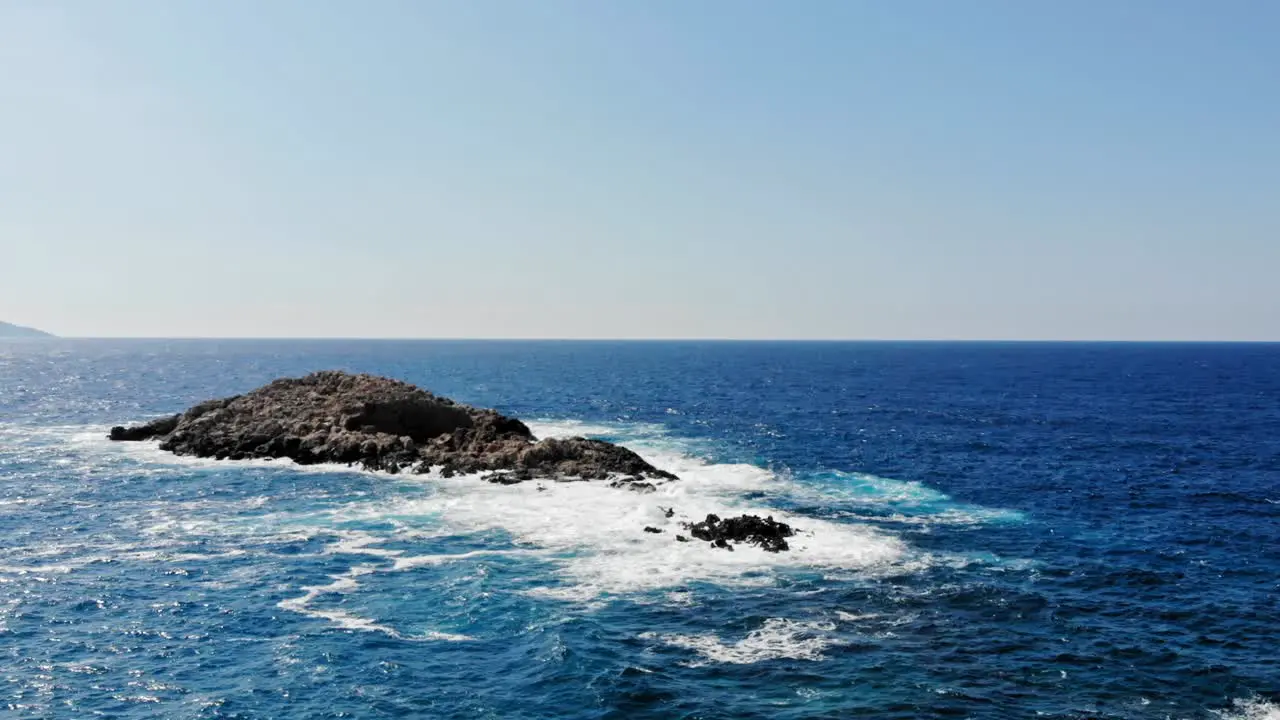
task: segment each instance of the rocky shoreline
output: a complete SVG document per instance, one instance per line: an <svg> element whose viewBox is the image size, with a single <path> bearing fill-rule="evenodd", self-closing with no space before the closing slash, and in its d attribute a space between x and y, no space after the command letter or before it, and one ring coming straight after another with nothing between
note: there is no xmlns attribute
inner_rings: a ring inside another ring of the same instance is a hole
<svg viewBox="0 0 1280 720"><path fill-rule="evenodd" d="M392 378L323 370L300 378L282 378L245 394L201 403L184 412L138 425L113 427L108 437L114 441L159 440L159 448L180 455L233 460L286 458L300 464L336 463L395 473L478 474L487 481L508 484L534 480L575 481L609 481L611 486L650 493L661 484L679 479L672 473L656 468L631 450L605 441L580 437L537 440L525 423L492 410L468 406ZM772 552L789 549L784 538L794 533L787 525L749 515L721 520L713 515L688 527L693 536L721 548L733 549L727 541L752 543Z"/></svg>

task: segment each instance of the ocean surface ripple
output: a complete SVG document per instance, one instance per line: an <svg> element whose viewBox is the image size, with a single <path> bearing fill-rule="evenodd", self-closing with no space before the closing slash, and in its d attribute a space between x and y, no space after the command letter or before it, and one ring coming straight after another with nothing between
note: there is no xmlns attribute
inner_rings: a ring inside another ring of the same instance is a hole
<svg viewBox="0 0 1280 720"><path fill-rule="evenodd" d="M7 718L889 718L1280 718L1280 345L474 342L468 341L82 341L0 342L0 716ZM326 367L383 374L527 419L538 436L582 434L621 442L683 479L647 496L584 483L494 485L467 478L395 476L279 462L220 462L172 457L149 445L108 443L105 429ZM680 522L744 511L772 515L800 529L788 554L743 547L731 553L673 540Z"/></svg>

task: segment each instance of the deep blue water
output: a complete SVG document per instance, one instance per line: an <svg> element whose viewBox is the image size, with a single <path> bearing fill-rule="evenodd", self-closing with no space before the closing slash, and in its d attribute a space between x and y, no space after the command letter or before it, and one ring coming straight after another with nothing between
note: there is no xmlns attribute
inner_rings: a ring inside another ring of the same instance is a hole
<svg viewBox="0 0 1280 720"><path fill-rule="evenodd" d="M17 718L917 718L1277 718L1280 711L1280 345L174 341L52 341L0 343L0 716ZM672 489L647 497L586 484L495 486L468 478L390 477L333 468L183 460L145 446L108 444L105 428L325 367L381 373L528 419L541 434L584 433L621 441L683 476ZM640 531L671 505L685 519L710 511L764 510L803 529L791 553L774 556L747 547L731 553Z"/></svg>

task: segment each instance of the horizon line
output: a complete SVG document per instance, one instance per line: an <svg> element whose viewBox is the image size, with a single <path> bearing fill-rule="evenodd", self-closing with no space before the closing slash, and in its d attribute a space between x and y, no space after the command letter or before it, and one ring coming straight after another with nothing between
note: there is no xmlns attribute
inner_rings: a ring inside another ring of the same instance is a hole
<svg viewBox="0 0 1280 720"><path fill-rule="evenodd" d="M890 343L925 344L1241 344L1280 344L1280 339L1160 339L1018 338L884 338L826 337L796 338L743 337L571 337L431 336L161 336L75 336L49 335L44 337L16 338L0 338L4 340L42 341L55 340L177 341L285 341L308 342L342 341L381 342L502 342L607 343L811 343L847 343L886 344Z"/></svg>

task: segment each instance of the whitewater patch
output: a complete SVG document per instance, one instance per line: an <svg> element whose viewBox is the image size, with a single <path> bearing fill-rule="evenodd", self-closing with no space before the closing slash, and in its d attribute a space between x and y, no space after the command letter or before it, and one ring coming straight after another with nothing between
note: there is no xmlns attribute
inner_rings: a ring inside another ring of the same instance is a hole
<svg viewBox="0 0 1280 720"><path fill-rule="evenodd" d="M655 464L682 476L691 472L700 475L720 469L719 484L734 492L767 492L773 497L801 505L836 506L833 516L861 521L886 522L908 525L974 525L1024 522L1026 517L1018 511L957 502L947 494L916 481L902 480L858 472L830 471L798 477L789 472L776 473L753 465L709 464L700 458L712 449L703 441L684 438L673 440L662 425L637 423L613 425L566 420L550 422L529 422L529 427L540 437L567 437L579 435L609 439L624 444Z"/></svg>
<svg viewBox="0 0 1280 720"><path fill-rule="evenodd" d="M681 480L660 484L653 493L628 492L601 483L537 481L506 485L483 482L476 477L374 473L405 492L334 495L315 511L273 512L274 500L261 495L221 508L198 503L168 503L138 513L151 521L139 531L155 541L168 536L184 542L231 535L261 543L326 535L340 537L322 552L380 560L377 571L407 572L454 562L479 562L490 556L524 554L550 563L555 575L549 583L525 593L576 601L681 589L696 581L728 586L764 586L774 583L782 572L813 570L825 577L871 578L914 573L931 566L937 558L915 550L889 530L839 512L822 517L787 511L769 503L781 499L834 504L938 506L933 518L948 523L948 498L922 485L866 476L847 476L855 480L816 484L748 464L710 462L699 456L701 441L671 438L660 424L593 424L570 420L528 422L538 438L584 435L610 439L631 448L654 465L677 474ZM231 461L175 456L150 443L110 443L105 426L49 429L75 456L94 455L97 463L118 470L121 459L131 461L128 472L135 476L244 469L262 472L372 474L341 465L298 466L282 460ZM713 550L701 541L678 542L676 535L690 535L683 525L703 520L709 514L771 516L796 528L789 552L770 553L751 545L737 545L734 551ZM509 539L509 546L459 553L410 555L385 543L492 534ZM343 590L314 585L282 608L310 612L343 626L379 632L386 630L359 619L312 607L317 598ZM348 530L351 526L388 526L392 528ZM298 492L317 492L300 485Z"/></svg>
<svg viewBox="0 0 1280 720"><path fill-rule="evenodd" d="M570 482L525 483L509 486L480 482L474 477L443 478L424 476L435 492L429 495L377 506L342 509L342 520L370 520L389 514L430 518L459 534L494 531L509 533L516 547L541 549L560 566L560 578L571 586L548 589L564 598L580 599L664 589L702 580L727 585L761 585L773 582L775 571L788 568L886 569L909 553L904 542L868 527L798 516L740 498L744 490L759 490L775 480L755 466L708 465L686 457L676 458L640 451L647 461L680 475L682 480L661 485L655 492L643 494L623 491L598 483ZM739 545L733 551L713 550L701 541L678 542L675 536L689 533L681 524L700 521L709 513L726 516L744 513L770 515L797 528L790 552L769 553L755 546ZM660 529L661 533L644 532L645 526Z"/></svg>
<svg viewBox="0 0 1280 720"><path fill-rule="evenodd" d="M906 481L865 473L830 471L796 479L786 488L784 497L798 504L812 504L834 508L832 515L860 521L924 526L941 525L978 525L1020 523L1026 519L1022 513L1009 509L985 507L956 501L948 495L916 481Z"/></svg>
<svg viewBox="0 0 1280 720"><path fill-rule="evenodd" d="M601 483L538 481L508 486L484 482L473 476L385 475L388 482L425 491L372 499L358 498L310 513L275 513L257 517L248 528L222 524L193 506L200 520L162 512L144 534L179 532L188 538L241 532L265 543L273 532L338 537L321 551L325 554L372 557L390 563L378 571L408 571L455 562L474 562L493 556L527 556L550 562L556 570L550 585L525 591L531 595L578 601L680 587L697 580L732 586L759 586L774 583L778 572L791 569L842 569L872 574L914 571L919 563L903 563L910 550L901 540L871 527L796 515L760 502L790 482L760 467L744 464L709 463L668 442L658 426L613 427L568 422L530 424L540 437L586 435L618 437L658 467L677 473L682 479L645 494L620 490ZM688 533L682 524L702 520L709 512L725 516L745 513L770 515L797 528L790 553L768 553L754 546L740 545L732 552L710 549L702 541L678 542L675 536ZM178 465L192 470L263 467L302 473L367 473L342 466L296 466L275 461L218 461L174 456L131 443L122 450L148 462ZM386 543L494 534L508 537L513 547L410 556L402 550L383 547ZM324 617L352 629L381 630L347 617ZM322 593L308 594L284 607L295 610L308 607ZM345 529L391 524L392 529ZM660 528L662 533L645 533L645 526Z"/></svg>
<svg viewBox="0 0 1280 720"><path fill-rule="evenodd" d="M1259 698L1234 699L1232 709L1214 711L1215 716L1224 720L1280 720L1280 703L1272 702Z"/></svg>
<svg viewBox="0 0 1280 720"><path fill-rule="evenodd" d="M700 658L682 663L690 667L697 667L713 663L730 664L749 664L778 659L817 661L824 660L826 649L848 643L834 635L835 624L830 622L800 621L783 618L768 618L757 628L752 630L739 640L727 641L714 633L698 634L662 634L650 632L642 633L639 637L646 640L656 640L670 646L694 651Z"/></svg>

